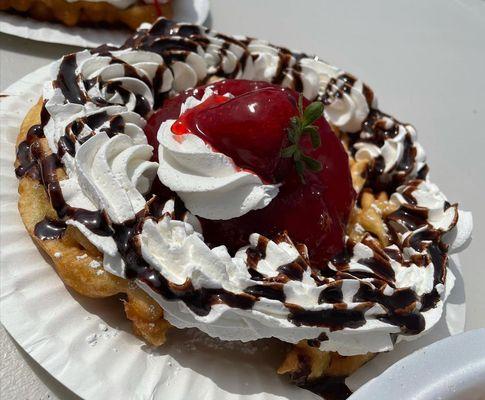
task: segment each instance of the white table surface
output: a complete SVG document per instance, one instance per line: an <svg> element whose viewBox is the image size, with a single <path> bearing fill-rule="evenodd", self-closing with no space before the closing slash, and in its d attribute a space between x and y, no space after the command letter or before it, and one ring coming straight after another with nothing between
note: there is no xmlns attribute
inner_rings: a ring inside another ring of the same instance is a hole
<svg viewBox="0 0 485 400"><path fill-rule="evenodd" d="M485 244L485 163L483 153L485 149L485 0L430 0L426 1L382 0L359 1L339 0L212 0L211 21L213 28L225 33L250 35L315 54L359 76L373 88L379 99L382 109L402 120L412 122L417 128L420 140L427 152L433 179L452 201L459 201L462 208L473 211L475 227L474 242L461 256L467 296L467 330L485 326L485 302L484 297L485 267L479 253ZM16 345L4 330L0 327L0 396L1 400L80 399L50 376ZM75 49L73 47L41 43L0 34L0 90L4 89L24 75Z"/></svg>

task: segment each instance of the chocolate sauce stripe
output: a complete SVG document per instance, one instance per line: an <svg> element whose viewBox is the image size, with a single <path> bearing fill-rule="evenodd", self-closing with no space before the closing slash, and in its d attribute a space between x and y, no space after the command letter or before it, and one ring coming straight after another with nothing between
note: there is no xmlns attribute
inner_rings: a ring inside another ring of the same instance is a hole
<svg viewBox="0 0 485 400"><path fill-rule="evenodd" d="M95 212L71 207L65 202L60 186L57 174L57 169L62 167L61 161L57 155L53 153L47 155L43 153L38 139L43 137L42 129L39 125L35 125L30 128L24 141L19 144L17 152L17 160L18 166L16 169L19 179L26 175L41 182L45 189L49 197L52 206L61 219L69 218L80 222L96 234L108 236L112 233L106 213L99 211ZM44 232L56 230L58 227L51 228L56 224L51 219L44 219L36 226L36 230L42 240L55 237L53 233L48 234ZM57 224L64 224L64 221L57 221ZM36 170L35 174L31 172Z"/></svg>

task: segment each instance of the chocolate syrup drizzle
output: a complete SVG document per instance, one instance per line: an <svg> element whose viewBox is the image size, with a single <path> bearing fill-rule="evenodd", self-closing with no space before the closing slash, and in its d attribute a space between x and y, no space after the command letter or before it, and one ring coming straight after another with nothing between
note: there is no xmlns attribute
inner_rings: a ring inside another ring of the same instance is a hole
<svg viewBox="0 0 485 400"><path fill-rule="evenodd" d="M110 226L106 213L102 211L91 211L79 208L69 206L64 199L58 178L57 169L63 166L58 154L46 154L43 150L39 139L44 138L43 130L41 125L34 125L29 130L24 141L18 145L16 174L18 178L28 177L35 180L40 181L46 190L52 206L61 220L55 220L46 218L38 223L34 230L35 235L42 240L54 239L61 238L66 228L64 220L71 219L80 222L95 234L103 236L111 236L113 232Z"/></svg>
<svg viewBox="0 0 485 400"><path fill-rule="evenodd" d="M257 245L247 248L247 266L255 285L246 288L242 294L234 294L221 289L195 289L189 280L182 285L177 285L167 280L141 257L139 237L145 220L163 218L163 205L168 198L153 196L148 199L146 206L134 219L121 224L114 224L104 212L83 210L69 206L62 197L57 170L62 167L61 159L64 154L75 155L77 142L82 144L95 134L96 128L111 136L123 133L125 126L123 117L102 111L71 121L59 141L57 154L47 154L42 151L43 129L50 117L44 105L41 115L41 124L32 126L23 142L18 145L16 173L20 180L25 177L38 181L45 187L59 220L45 219L36 224L35 235L43 241L62 237L68 219L76 220L98 235L112 236L125 263L127 278L140 280L167 300L182 300L196 315L208 315L213 305L223 303L235 308L250 309L261 297L283 302L289 311L288 319L297 326L317 326L327 328L331 331L347 328L358 328L366 323L365 312L378 302L386 311L378 319L400 327L403 334L416 334L426 328L422 312L433 308L440 299L436 286L445 282L447 261L447 247L441 240L443 232L433 228L427 220L428 210L417 206L412 193L426 177L428 167L424 164L416 173L416 149L414 139L408 134L404 143L403 156L390 173L384 173L383 158L378 158L370 165L368 184L373 191L384 190L392 194L399 185L407 185L400 192L408 202L387 217L385 222L396 248L384 248L368 233L362 242L374 251L372 257L356 261L372 269L372 273L349 273L355 244L349 238L344 252L324 262L319 270L312 270L303 247L297 260L278 268L278 277L266 277L257 270L258 262L266 257L268 241L293 243L284 233L272 238L260 237ZM249 59L256 56L249 51L250 38L234 38L212 32L203 27L189 24L180 24L161 18L149 29L140 29L119 49L135 49L157 53L163 57L165 64L159 66L152 82L137 72L133 67L110 53L117 48L105 45L93 50L92 54L111 58L111 63L123 64L126 75L143 81L152 89L157 109L169 94L160 92L163 82L163 72L175 62L185 61L191 53L199 54L207 50L213 37L223 43L219 49L221 61L199 84L203 84L212 76L235 78L244 70ZM132 94L117 82L104 82L98 77L87 79L77 74L76 53L62 58L54 87L60 89L67 103L84 104L89 101L101 107L110 105L105 99L89 97L88 90L96 85L104 86L109 94L117 93L126 104ZM364 84L363 93L371 109L360 134L351 136L350 151L355 154L355 143L365 141L381 147L387 139L397 136L400 123L374 107L373 91ZM320 295L319 304L332 304L332 308L321 311L310 311L286 302L284 284L290 280L300 281L308 269L318 286L327 285ZM434 291L420 297L409 288L395 288L395 277L390 260L395 260L406 266L413 264L424 267L432 262L434 268ZM302 53L294 53L284 48L273 46L279 53L278 69L272 79L273 83L282 84L287 76L291 76L295 90L303 91L300 60L308 56ZM315 381L306 380L310 372L300 371L300 375L292 378L300 385L329 398L346 398L350 393L342 378L326 378ZM327 104L351 90L357 79L349 74L341 74L329 83L327 90L319 94L318 99ZM352 300L359 306L349 308L343 300L341 285L343 279L360 279L369 277L369 281L359 281L360 287ZM242 50L234 70L225 71L222 60L233 45ZM142 116L149 116L152 108L144 97L136 95L135 112ZM176 211L170 217L181 220L186 211L180 199L176 198ZM405 261L402 250L409 246L422 254ZM315 345L329 338L324 334L308 343ZM402 244L399 238L402 232L412 232ZM384 295L386 285L394 289L391 295ZM390 128L383 119L394 121ZM446 204L445 209L457 206Z"/></svg>

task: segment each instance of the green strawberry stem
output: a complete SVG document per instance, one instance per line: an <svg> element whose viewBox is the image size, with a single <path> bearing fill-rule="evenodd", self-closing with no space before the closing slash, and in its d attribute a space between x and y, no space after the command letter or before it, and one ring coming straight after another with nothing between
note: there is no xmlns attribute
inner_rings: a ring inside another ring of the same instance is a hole
<svg viewBox="0 0 485 400"><path fill-rule="evenodd" d="M323 103L318 101L310 103L303 111L303 95L300 94L298 102L298 109L299 115L291 118L288 130L288 138L291 144L282 150L281 155L284 158L293 158L296 171L303 183L305 183L304 174L306 170L314 172L318 172L323 168L319 161L312 158L304 153L300 145L300 139L304 136L309 134L313 149L320 147L321 143L320 135L317 126L311 124L323 116Z"/></svg>

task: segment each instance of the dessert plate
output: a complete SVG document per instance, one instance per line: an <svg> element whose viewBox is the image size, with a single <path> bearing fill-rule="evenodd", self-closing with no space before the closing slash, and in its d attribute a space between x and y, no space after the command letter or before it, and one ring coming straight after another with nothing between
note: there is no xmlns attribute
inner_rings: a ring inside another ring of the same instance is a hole
<svg viewBox="0 0 485 400"><path fill-rule="evenodd" d="M419 350L396 363L377 378L368 382L348 400L363 400L371 398L376 400L389 398L389 393L406 393L406 398L424 400L440 399L445 400L457 399L466 400L477 400L485 398L485 349L483 345L485 341L485 329L479 329L444 339Z"/></svg>
<svg viewBox="0 0 485 400"><path fill-rule="evenodd" d="M17 181L12 167L14 160L14 142L24 115L40 96L43 82L48 79L49 65L28 75L7 89L0 101L2 128L0 151L1 193L1 277L0 315L2 323L18 343L53 376L81 397L88 399L123 398L130 396L137 399L225 399L319 399L316 395L296 387L274 373L284 355L276 353L269 340L250 345L229 342L223 345L194 330L170 331L168 344L157 350L153 350L131 334L131 328L117 306L118 298L101 302L81 297L64 286L49 263L43 258L23 227L17 208ZM393 352L380 355L360 369L347 383L354 390L383 371L402 357L436 340L463 331L465 315L464 287L456 256L452 256L449 268L455 277L454 288L445 305L445 311L439 323L424 337L411 342L401 342ZM454 281L450 277L447 289L451 290Z"/></svg>
<svg viewBox="0 0 485 400"><path fill-rule="evenodd" d="M97 29L86 27L67 27L57 23L41 22L28 17L20 16L4 12L0 12L0 32L24 38L43 42L64 44L82 47L93 48L105 43L111 43L117 45L121 45L126 39L129 31L122 29L118 30L108 29ZM173 3L174 12L173 19L177 21L192 22L198 24L203 24L206 20L209 14L209 0L174 0Z"/></svg>

